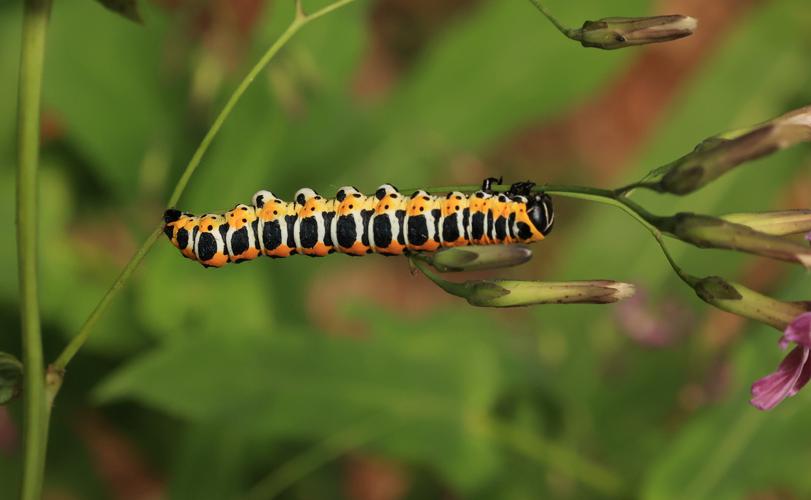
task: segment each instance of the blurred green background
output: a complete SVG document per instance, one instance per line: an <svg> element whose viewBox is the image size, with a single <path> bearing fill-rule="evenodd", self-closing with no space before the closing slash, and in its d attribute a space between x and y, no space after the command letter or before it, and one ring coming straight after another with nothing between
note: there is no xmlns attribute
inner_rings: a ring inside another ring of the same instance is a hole
<svg viewBox="0 0 811 500"><path fill-rule="evenodd" d="M811 391L807 390L766 414L748 405L749 385L782 360L775 331L708 308L678 281L645 231L617 210L560 199L555 231L529 264L491 275L557 280L607 278L635 282L644 290L639 299L621 306L554 306L498 311L473 308L410 273L405 258L269 259L212 271L182 258L164 239L153 249L70 366L53 413L45 490L47 499L533 499L537 498L786 499L811 498ZM585 49L561 36L524 0L362 0L308 25L277 57L243 97L192 180L179 208L200 212L230 208L264 187L289 198L302 185L330 194L347 183L369 192L385 181L403 187L477 183L486 176L613 188L685 153L706 136L765 120L811 101L811 5L808 1L686 0L549 0L548 7L570 26L601 17L679 12L700 19L695 37L659 46L612 52ZM47 360L58 354L160 218L164 203L197 143L237 82L292 17L292 0L156 0L142 4L145 26L132 24L88 0L56 0L51 17L44 82L41 180L41 299ZM744 167L686 199L640 193L636 198L658 214L686 210L715 214L749 210L807 207L811 194L811 148L800 146ZM20 1L2 0L0 12L0 210L9 230L0 257L13 268L0 275L0 350L19 354L18 292L12 229L14 217L14 129L21 15ZM696 275L721 274L785 299L811 299L808 275L793 267L671 243L676 259ZM19 473L21 403L0 408L0 498L12 498ZM309 11L327 2L304 0Z"/></svg>

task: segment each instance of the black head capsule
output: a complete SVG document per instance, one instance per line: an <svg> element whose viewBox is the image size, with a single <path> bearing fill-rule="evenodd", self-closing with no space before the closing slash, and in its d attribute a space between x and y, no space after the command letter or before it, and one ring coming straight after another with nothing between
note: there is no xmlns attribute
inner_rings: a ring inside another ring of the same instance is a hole
<svg viewBox="0 0 811 500"><path fill-rule="evenodd" d="M163 218L165 223L164 228L164 232L169 239L172 239L173 233L173 228L168 224L170 224L180 219L182 213L178 210L174 209L169 209L165 211Z"/></svg>
<svg viewBox="0 0 811 500"><path fill-rule="evenodd" d="M554 224L554 211L551 198L546 193L537 193L530 196L527 205L527 213L535 228L545 236L550 233Z"/></svg>

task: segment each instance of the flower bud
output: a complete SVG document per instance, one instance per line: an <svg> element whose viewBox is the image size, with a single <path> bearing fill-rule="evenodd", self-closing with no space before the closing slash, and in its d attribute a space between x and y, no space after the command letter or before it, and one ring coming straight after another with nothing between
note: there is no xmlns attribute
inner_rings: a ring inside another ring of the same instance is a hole
<svg viewBox="0 0 811 500"><path fill-rule="evenodd" d="M661 180L648 186L657 191L683 195L694 191L714 180L740 164L751 161L802 142L811 140L811 106L806 106L758 126L710 138L702 142L690 153L658 170L664 173Z"/></svg>
<svg viewBox="0 0 811 500"><path fill-rule="evenodd" d="M655 223L657 227L681 240L702 248L714 248L731 249L790 262L798 262L807 268L811 268L811 248L779 237L759 232L745 226L714 217L689 213L679 213L672 217L662 218Z"/></svg>
<svg viewBox="0 0 811 500"><path fill-rule="evenodd" d="M22 364L18 359L8 353L0 352L0 405L5 404L17 397L19 393L22 379Z"/></svg>
<svg viewBox="0 0 811 500"><path fill-rule="evenodd" d="M564 304L579 303L602 304L616 302L632 296L635 289L631 284L607 280L563 282L520 281L516 280L490 280L486 281L469 281L464 284L467 291L465 297L471 305L483 307L512 307L545 304Z"/></svg>
<svg viewBox="0 0 811 500"><path fill-rule="evenodd" d="M807 232L811 230L811 210L807 209L797 209L791 210L748 213L738 213L721 216L720 218L728 222L745 226L761 233L777 236L783 236Z"/></svg>
<svg viewBox="0 0 811 500"><path fill-rule="evenodd" d="M718 276L711 276L699 280L694 286L695 292L702 300L723 310L770 325L782 331L799 315L810 310L811 306L801 302L783 302L752 290L738 283L728 281Z"/></svg>
<svg viewBox="0 0 811 500"><path fill-rule="evenodd" d="M591 47L609 50L638 45L671 41L691 35L697 27L697 20L689 16L677 15L666 15L649 17L619 17L605 18L595 21L586 21L580 29L574 30L569 30L568 36L581 42L584 47Z"/></svg>
<svg viewBox="0 0 811 500"><path fill-rule="evenodd" d="M438 252L421 255L420 258L441 272L448 272L482 270L516 266L531 260L532 252L528 247L519 245L485 245L483 246L476 246L456 247L444 249Z"/></svg>

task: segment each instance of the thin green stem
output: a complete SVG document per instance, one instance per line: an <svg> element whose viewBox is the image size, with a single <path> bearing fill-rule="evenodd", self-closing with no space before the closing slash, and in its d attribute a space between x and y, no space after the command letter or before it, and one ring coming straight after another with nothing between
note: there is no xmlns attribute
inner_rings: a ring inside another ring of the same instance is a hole
<svg viewBox="0 0 811 500"><path fill-rule="evenodd" d="M443 279L434 273L430 271L429 266L418 256L410 258L411 263L424 275L442 289L452 295L465 298L469 296L468 289L463 283L455 283Z"/></svg>
<svg viewBox="0 0 811 500"><path fill-rule="evenodd" d="M330 462L338 458L349 450L366 444L382 436L386 431L373 419L364 419L361 425L339 431L289 460L273 471L254 485L245 496L243 500L272 500L298 481Z"/></svg>
<svg viewBox="0 0 811 500"><path fill-rule="evenodd" d="M536 433L511 423L494 419L488 419L485 428L495 440L499 442L505 447L561 474L567 475L598 493L608 496L617 496L623 491L623 480L613 472L598 464L592 462L570 449L548 440Z"/></svg>
<svg viewBox="0 0 811 500"><path fill-rule="evenodd" d="M50 0L26 0L24 6L19 81L18 106L17 234L17 242L23 358L24 437L23 468L19 497L23 500L35 500L40 498L44 476L49 411L45 391L45 377L37 287L38 277L37 269L38 249L37 179L39 154L40 104L47 27L51 4Z"/></svg>
<svg viewBox="0 0 811 500"><path fill-rule="evenodd" d="M575 30L563 26L539 0L529 0L536 9L540 12L563 34L567 37L573 39L577 39L574 35Z"/></svg>
<svg viewBox="0 0 811 500"><path fill-rule="evenodd" d="M189 161L176 185L169 199L167 206L174 207L178 202L206 152L233 109L249 86L274 57L304 25L356 0L340 0L308 15L303 13L298 2L295 16L291 23L275 42L269 47L236 88L214 121ZM63 370L90 336L93 327L109 305L116 294L123 286L158 239L163 227L159 226L150 235L133 256L119 276L94 309L77 334L59 356L54 364L54 369Z"/></svg>
<svg viewBox="0 0 811 500"><path fill-rule="evenodd" d="M162 228L157 227L149 236L142 246L138 249L133 257L125 267L109 289L87 318L77 334L71 340L52 365L53 370L62 371L88 339L93 328L116 294L128 280L141 261L162 233Z"/></svg>

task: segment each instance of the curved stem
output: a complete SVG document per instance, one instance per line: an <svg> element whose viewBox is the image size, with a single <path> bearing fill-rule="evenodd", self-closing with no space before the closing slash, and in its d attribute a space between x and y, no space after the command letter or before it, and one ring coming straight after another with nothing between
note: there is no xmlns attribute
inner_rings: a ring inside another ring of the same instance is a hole
<svg viewBox="0 0 811 500"><path fill-rule="evenodd" d="M288 27L273 44L269 47L236 88L214 121L182 173L170 197L167 205L172 208L179 200L213 140L237 103L249 86L280 50L306 24L356 0L339 0L309 15L303 13L298 2L295 16ZM54 364L55 369L63 370L89 337L93 327L109 305L117 292L123 287L142 260L157 240L162 231L162 225L156 228L133 256L119 276L94 309L77 334L59 356Z"/></svg>
<svg viewBox="0 0 811 500"><path fill-rule="evenodd" d="M40 121L40 100L47 26L51 4L50 0L26 0L24 7L20 63L18 105L17 239L23 360L24 435L23 468L21 479L20 498L24 500L40 499L44 473L49 413L45 391L45 377L37 287L38 229L37 199Z"/></svg>
<svg viewBox="0 0 811 500"><path fill-rule="evenodd" d="M537 10L543 14L559 31L567 37L576 40L576 37L573 36L575 30L563 26L539 0L529 0Z"/></svg>

